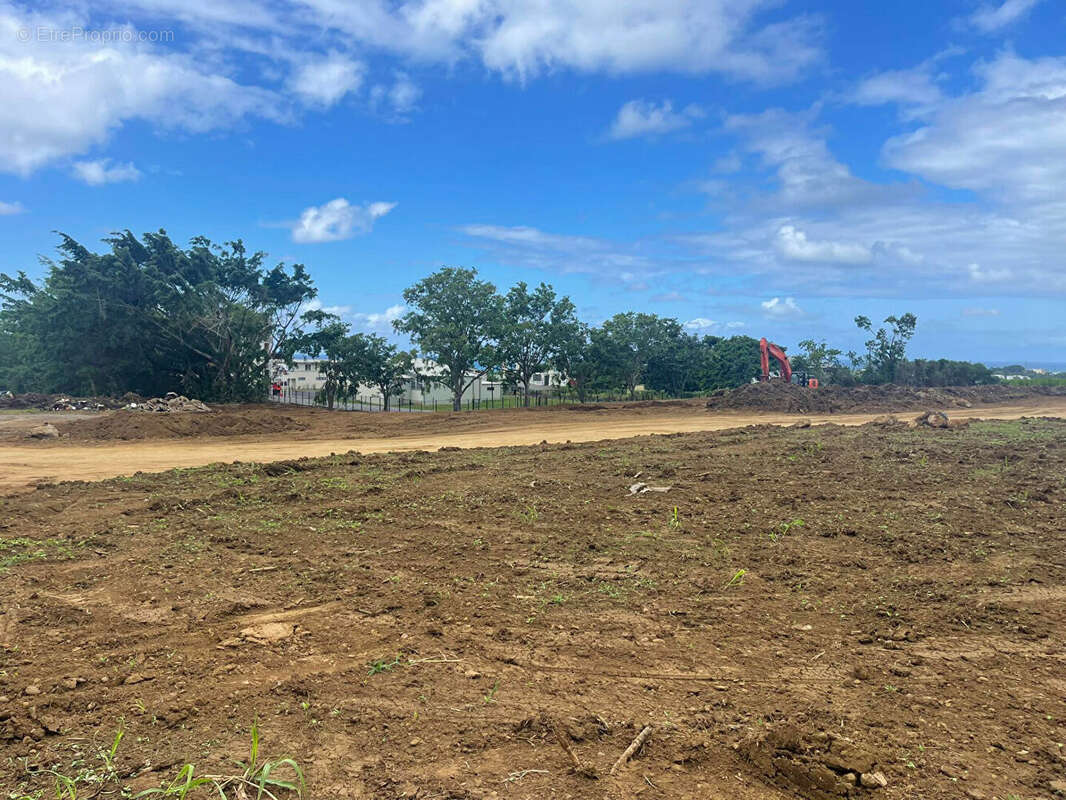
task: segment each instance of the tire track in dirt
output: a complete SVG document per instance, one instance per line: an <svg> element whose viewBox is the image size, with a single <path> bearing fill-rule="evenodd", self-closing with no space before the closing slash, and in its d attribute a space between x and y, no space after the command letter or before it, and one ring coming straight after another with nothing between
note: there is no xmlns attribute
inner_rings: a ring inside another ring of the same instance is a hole
<svg viewBox="0 0 1066 800"><path fill-rule="evenodd" d="M884 414L874 413L823 415L711 413L695 408L691 414L670 413L610 418L531 421L527 415L516 415L511 423L457 433L403 435L369 438L308 439L290 434L248 437L204 438L192 440L153 440L87 445L62 443L0 445L0 490L21 489L46 481L77 480L98 480L143 472L159 472L174 468L188 468L235 460L265 462L304 457L318 457L354 450L364 453L468 448L526 446L542 443L585 442L645 436L723 430L763 424L787 426L802 418L816 424L862 425ZM1066 417L1066 398L1042 398L1039 402L1019 405L982 407L966 413L973 418L1006 420L1029 416ZM902 420L921 411L895 413Z"/></svg>

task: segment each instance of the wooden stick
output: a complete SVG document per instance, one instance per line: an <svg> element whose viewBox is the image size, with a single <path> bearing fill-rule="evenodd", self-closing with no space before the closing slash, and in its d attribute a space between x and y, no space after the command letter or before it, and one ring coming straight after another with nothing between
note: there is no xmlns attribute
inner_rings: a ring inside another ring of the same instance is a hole
<svg viewBox="0 0 1066 800"><path fill-rule="evenodd" d="M653 731L653 726L645 726L629 746L621 755L611 768L609 774L614 776L618 770L625 765L628 761L642 746Z"/></svg>
<svg viewBox="0 0 1066 800"><path fill-rule="evenodd" d="M559 744L566 753L572 762L575 773L591 779L597 778L597 775L593 767L584 765L573 750L562 727L558 723L553 721L551 724L552 729Z"/></svg>
<svg viewBox="0 0 1066 800"><path fill-rule="evenodd" d="M552 722L552 729L559 744L568 756L572 762L575 770L580 771L583 769L583 765L570 745L565 734L563 733L562 728L558 723Z"/></svg>

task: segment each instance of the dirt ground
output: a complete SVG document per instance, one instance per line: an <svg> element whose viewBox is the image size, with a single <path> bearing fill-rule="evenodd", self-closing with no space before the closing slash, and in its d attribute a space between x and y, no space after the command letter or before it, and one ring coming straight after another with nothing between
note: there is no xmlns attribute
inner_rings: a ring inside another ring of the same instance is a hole
<svg viewBox="0 0 1066 800"><path fill-rule="evenodd" d="M49 770L117 775L77 796L117 797L117 783L141 790L171 780L187 762L200 774L232 775L258 719L263 759L289 754L304 767L311 798L804 798L1051 799L1066 770L1066 561L1066 421L1024 418L943 430L884 425L749 428L596 442L433 452L354 454L276 464L227 464L86 483L54 484L3 499L0 532L0 792L54 795ZM654 727L642 749L612 777L610 767L645 725ZM121 724L126 732L109 771L100 760ZM553 725L581 763L595 778L574 771ZM670 490L629 494L639 483Z"/></svg>
<svg viewBox="0 0 1066 800"><path fill-rule="evenodd" d="M364 453L437 449L443 447L488 447L595 441L645 435L730 429L755 424L790 425L801 419L850 425L865 423L879 415L872 413L798 415L794 414L708 411L702 401L635 404L608 408L506 410L431 414L334 412L296 407L257 406L229 408L209 414L141 414L121 411L90 415L0 413L0 491L29 487L43 481L88 480L234 461L271 461L357 450ZM947 409L952 417L978 416L990 419L1015 419L1022 416L1066 416L1066 397L1037 396L1010 405L983 406L978 409ZM66 434L61 439L40 441L25 438L28 428L49 420ZM134 424L150 425L153 437L117 440L110 434ZM241 427L268 432L225 435L217 432ZM899 416L905 419L924 409L920 407ZM159 433L171 429L187 430L186 434ZM92 431L105 431L103 438L93 439Z"/></svg>

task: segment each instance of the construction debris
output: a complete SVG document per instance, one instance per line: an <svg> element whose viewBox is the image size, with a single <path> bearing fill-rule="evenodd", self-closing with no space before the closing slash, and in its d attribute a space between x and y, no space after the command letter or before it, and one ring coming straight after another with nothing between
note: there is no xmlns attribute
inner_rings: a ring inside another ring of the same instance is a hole
<svg viewBox="0 0 1066 800"><path fill-rule="evenodd" d="M105 411L108 407L104 404L92 399L74 399L67 397L61 396L54 401L51 406L51 411Z"/></svg>
<svg viewBox="0 0 1066 800"><path fill-rule="evenodd" d="M669 491L673 487L665 486L651 486L642 482L638 482L629 486L629 494L633 495L651 492L658 493L664 493Z"/></svg>
<svg viewBox="0 0 1066 800"><path fill-rule="evenodd" d="M125 410L142 412L165 413L198 413L212 411L207 405L200 401L177 394L169 391L163 398L153 398L140 402L131 402L124 406Z"/></svg>

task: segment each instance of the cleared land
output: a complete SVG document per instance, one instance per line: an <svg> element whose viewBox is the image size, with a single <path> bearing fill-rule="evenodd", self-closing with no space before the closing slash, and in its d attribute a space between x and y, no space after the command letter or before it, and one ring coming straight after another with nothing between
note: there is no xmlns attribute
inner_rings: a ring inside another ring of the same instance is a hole
<svg viewBox="0 0 1066 800"><path fill-rule="evenodd" d="M146 414L119 411L96 414L7 413L0 416L0 489L24 488L44 481L87 480L234 461L264 461L321 456L354 450L364 453L395 451L434 450L443 447L492 447L606 440L643 435L720 430L756 424L790 425L799 419L854 425L874 420L877 413L799 414L708 410L702 401L637 403L616 407L591 406L583 408L491 411L432 414L332 412L308 408L265 406L227 407L209 414ZM1034 396L1003 405L984 405L970 409L947 407L951 416L1014 419L1025 416L1066 416L1066 396ZM65 436L51 441L26 440L26 430L43 422L53 422ZM919 405L899 416L905 417L931 407Z"/></svg>
<svg viewBox="0 0 1066 800"><path fill-rule="evenodd" d="M58 484L5 498L0 524L0 790L52 790L47 767L69 775L98 761L120 723L127 730L114 762L119 781L141 789L172 779L187 761L200 773L233 774L258 717L264 755L291 754L304 766L313 798L868 798L1050 797L1065 768L1066 422L1027 419L944 430L890 426L741 429L604 442L563 444L455 451L354 454L283 464L228 464L84 484ZM613 777L607 771L644 725L655 726L643 749ZM553 723L597 780L576 773L550 727ZM30 455L78 450L63 443L5 448ZM123 445L129 454L182 444L156 441ZM885 788L864 789L860 774L885 776ZM227 459L245 458L236 439L222 443ZM517 433L466 430L448 435L498 437ZM670 490L629 495L637 481ZM606 436L590 418L586 435Z"/></svg>

